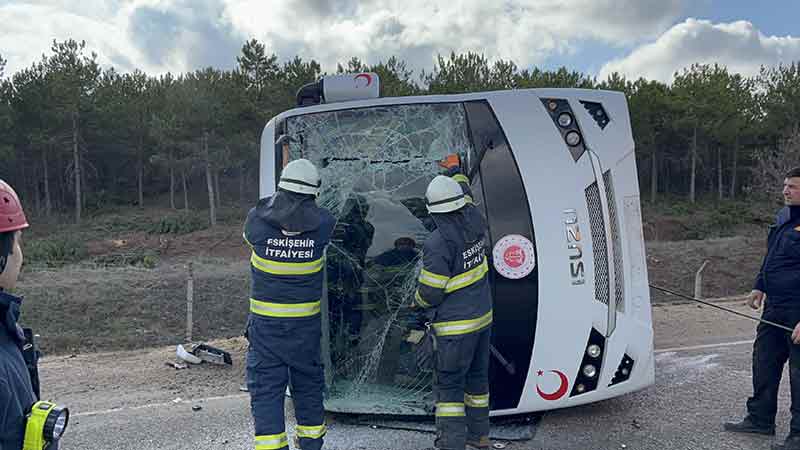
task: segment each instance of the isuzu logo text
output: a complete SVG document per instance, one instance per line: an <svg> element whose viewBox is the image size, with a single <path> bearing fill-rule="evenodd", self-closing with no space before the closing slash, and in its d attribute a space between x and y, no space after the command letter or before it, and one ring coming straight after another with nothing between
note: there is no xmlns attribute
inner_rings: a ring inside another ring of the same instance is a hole
<svg viewBox="0 0 800 450"><path fill-rule="evenodd" d="M570 269L571 281L573 285L580 285L585 283L584 264L582 260L583 252L581 238L581 234L579 229L577 212L573 209L569 209L563 211L563 216L566 235L567 247L570 265Z"/></svg>

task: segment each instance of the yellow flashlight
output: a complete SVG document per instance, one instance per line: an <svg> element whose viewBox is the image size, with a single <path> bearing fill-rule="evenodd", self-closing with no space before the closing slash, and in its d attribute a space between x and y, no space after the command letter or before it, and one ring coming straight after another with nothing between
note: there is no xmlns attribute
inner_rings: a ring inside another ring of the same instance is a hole
<svg viewBox="0 0 800 450"><path fill-rule="evenodd" d="M68 409L46 401L40 401L35 403L27 420L23 450L45 450L51 443L60 439L66 429L69 418L69 411Z"/></svg>

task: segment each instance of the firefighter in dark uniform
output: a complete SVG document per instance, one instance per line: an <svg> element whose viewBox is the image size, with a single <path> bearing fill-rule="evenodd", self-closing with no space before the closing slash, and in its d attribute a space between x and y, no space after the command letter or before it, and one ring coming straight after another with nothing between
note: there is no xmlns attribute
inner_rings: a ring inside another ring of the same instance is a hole
<svg viewBox="0 0 800 450"><path fill-rule="evenodd" d="M724 424L727 431L774 435L779 386L784 366L788 359L791 388L791 418L790 432L784 443L772 446L777 450L800 450L800 344L800 309L800 168L794 168L786 174L783 191L785 207L778 212L775 223L770 226L767 252L747 303L755 310L764 305L762 318L795 328L793 334L762 322L758 325L753 350L753 396L747 400L747 416L740 422Z"/></svg>
<svg viewBox="0 0 800 450"><path fill-rule="evenodd" d="M423 249L423 268L419 277L416 301L418 306L432 310L432 327L436 338L435 377L434 381L437 435L435 449L463 450L467 444L481 449L489 447L489 385L488 381L490 333L492 321L492 300L487 276L488 268L486 253L486 223L479 211L467 199L468 193L459 184L460 180L466 188L469 182L461 172L450 170L454 177L438 176L429 184L426 194L426 205L437 227L425 241Z"/></svg>
<svg viewBox="0 0 800 450"><path fill-rule="evenodd" d="M23 356L25 337L17 321L19 317L22 299L7 292L15 288L23 260L20 244L21 231L29 226L17 194L8 184L0 179L0 449L19 450L23 448L26 426L26 416L37 399L32 384L31 378Z"/></svg>
<svg viewBox="0 0 800 450"><path fill-rule="evenodd" d="M323 284L325 251L335 224L335 219L328 211L316 205L321 183L317 169L309 160L301 159L291 162L283 169L276 194L261 200L247 215L243 237L251 248L251 293L247 335L250 344L247 356L247 377L255 429L255 450L288 450L288 439L285 431L284 400L287 383L290 387L297 421L294 438L302 450L321 450L326 430L323 405L324 376L320 350L321 328L320 310Z"/></svg>

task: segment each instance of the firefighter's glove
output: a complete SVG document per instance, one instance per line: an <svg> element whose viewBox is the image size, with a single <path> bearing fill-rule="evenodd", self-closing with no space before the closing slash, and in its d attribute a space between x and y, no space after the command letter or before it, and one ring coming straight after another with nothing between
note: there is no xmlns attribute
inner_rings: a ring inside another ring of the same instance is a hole
<svg viewBox="0 0 800 450"><path fill-rule="evenodd" d="M406 336L404 340L409 343L416 345L422 340L425 335L425 330L410 330Z"/></svg>

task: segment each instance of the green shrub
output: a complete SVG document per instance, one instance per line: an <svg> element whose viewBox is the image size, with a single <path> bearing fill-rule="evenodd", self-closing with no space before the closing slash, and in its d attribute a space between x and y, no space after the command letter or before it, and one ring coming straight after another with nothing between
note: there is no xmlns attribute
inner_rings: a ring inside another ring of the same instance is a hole
<svg viewBox="0 0 800 450"><path fill-rule="evenodd" d="M85 243L78 240L72 237L56 237L52 238L36 239L27 240L24 245L24 254L25 262L34 265L52 267L80 261L86 258L88 253Z"/></svg>
<svg viewBox="0 0 800 450"><path fill-rule="evenodd" d="M100 216L92 220L88 226L93 232L111 233L147 231L152 227L152 221L144 212L137 212L137 214L109 214Z"/></svg>
<svg viewBox="0 0 800 450"><path fill-rule="evenodd" d="M185 234L204 229L208 227L207 219L196 214L178 213L164 216L159 220L150 224L147 231L152 234Z"/></svg>
<svg viewBox="0 0 800 450"><path fill-rule="evenodd" d="M135 250L130 252L109 254L96 257L91 260L94 264L105 267L122 267L129 266L142 267L150 269L155 268L158 263L158 254L151 250Z"/></svg>

